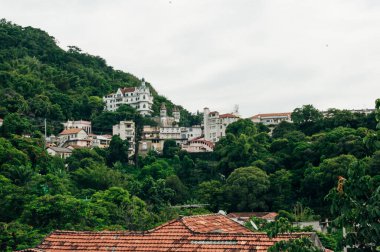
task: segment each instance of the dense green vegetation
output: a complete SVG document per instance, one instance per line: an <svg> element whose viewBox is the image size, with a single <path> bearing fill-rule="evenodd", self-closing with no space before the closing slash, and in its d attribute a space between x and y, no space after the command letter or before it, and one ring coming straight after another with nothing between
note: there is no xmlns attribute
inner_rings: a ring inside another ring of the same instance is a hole
<svg viewBox="0 0 380 252"><path fill-rule="evenodd" d="M344 244L355 245L372 250L379 244L380 150L380 135L376 128L380 115L374 113L367 115L332 109L326 117L310 105L295 109L293 115L294 124L283 122L273 129L272 135L267 127L247 120L241 120L228 126L227 136L217 143L214 154L189 154L182 151L170 140L166 142L162 155L152 152L145 157L137 156L132 163L126 159L127 143L114 136L109 149L77 149L65 160L47 155L42 136L41 118L48 118L50 130L55 133L59 129L58 122L65 119L91 119L96 132L107 132L114 123L124 119L135 120L139 131L144 123L153 123L150 119L141 117L129 106L121 106L117 112L104 112L100 97L118 87L138 85L139 80L132 75L117 71L106 65L105 60L81 52L78 48L72 47L67 51L62 50L48 34L35 28L18 26L2 20L0 24L0 116L4 118L4 123L0 130L0 250L20 249L34 245L46 234L55 229L84 230L122 229L145 230L182 214L213 212L222 209L228 211L278 211L290 220L332 219L338 231L344 226L349 234L344 240L340 233L331 242L331 236L325 240L340 249ZM200 118L182 110L184 124L199 123ZM155 95L155 113L161 101L166 101L169 109L173 106L167 99L156 94L152 88ZM179 207L185 204L206 204L205 208L188 209ZM295 244L279 244L279 249L290 248ZM344 177L337 188L339 176Z"/></svg>
<svg viewBox="0 0 380 252"><path fill-rule="evenodd" d="M50 126L58 127L55 132L59 131L59 121L69 119L83 119L95 121L94 132L108 132L112 130L107 123L104 127L100 122L107 121L106 118L113 117L113 113L102 113L104 105L101 97L121 87L139 86L141 81L133 75L114 69L106 64L105 60L97 56L93 56L82 52L79 48L72 46L66 51L58 46L55 39L45 32L36 28L19 26L2 19L0 23L0 81L1 85L0 96L0 118L9 113L20 113L35 120L40 117L47 118ZM161 103L165 102L170 114L174 105L166 98L157 94L153 87L147 83L153 93L154 99L153 109L154 115L158 115ZM199 124L199 117L194 117L180 106L182 125Z"/></svg>

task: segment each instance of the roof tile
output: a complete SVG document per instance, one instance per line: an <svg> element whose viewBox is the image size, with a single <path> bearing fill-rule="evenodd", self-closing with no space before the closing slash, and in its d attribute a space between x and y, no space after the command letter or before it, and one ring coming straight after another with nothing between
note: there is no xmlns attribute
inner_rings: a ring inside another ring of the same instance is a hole
<svg viewBox="0 0 380 252"><path fill-rule="evenodd" d="M183 217L166 223L151 230L143 232L115 231L92 232L86 231L55 231L45 238L37 248L33 250L24 250L24 252L44 251L45 252L78 251L84 252L97 251L181 251L185 252L194 251L224 251L255 251L260 252L265 251L277 241L286 240L303 236L310 237L312 233L303 233L280 235L272 240L264 233L255 233L225 216L217 214L206 215Z"/></svg>

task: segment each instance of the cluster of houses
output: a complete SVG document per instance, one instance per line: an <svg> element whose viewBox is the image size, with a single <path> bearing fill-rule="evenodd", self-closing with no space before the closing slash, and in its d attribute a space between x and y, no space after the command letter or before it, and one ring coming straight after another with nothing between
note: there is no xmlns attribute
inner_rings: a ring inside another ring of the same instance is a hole
<svg viewBox="0 0 380 252"><path fill-rule="evenodd" d="M172 111L172 116L169 116L165 103L160 106L160 115L151 118L157 122L157 126L144 125L142 131L141 140L136 143L136 124L132 121L121 121L112 127L112 135L97 135L92 133L91 122L82 120L78 121L68 121L64 123L64 130L57 136L51 136L46 139L47 143L47 151L52 155L57 155L63 158L70 156L73 149L78 148L91 148L95 147L104 148L108 147L113 135L118 135L121 139L129 141L129 156L134 155L136 150L142 155L152 150L158 152L163 150L164 142L169 139L174 140L179 147L188 152L212 152L216 142L226 135L226 129L228 125L240 119L238 109L231 113L226 113L222 114L217 111L212 111L208 108L204 108L203 113L203 121L202 125L194 125L190 127L180 127L180 110L175 106ZM153 97L143 78L140 87L119 88L116 92L102 97L105 104L104 109L108 111L114 111L122 105L126 104L133 107L143 116L151 116L152 113ZM291 112L281 113L258 114L249 118L255 123L261 123L272 128L276 125L284 121L292 123ZM369 113L374 110L355 110L354 112Z"/></svg>

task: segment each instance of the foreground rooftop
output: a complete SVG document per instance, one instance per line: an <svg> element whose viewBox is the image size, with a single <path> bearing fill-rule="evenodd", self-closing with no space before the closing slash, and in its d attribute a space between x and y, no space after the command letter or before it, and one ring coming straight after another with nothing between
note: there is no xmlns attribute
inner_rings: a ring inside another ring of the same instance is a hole
<svg viewBox="0 0 380 252"><path fill-rule="evenodd" d="M312 233L302 233L284 234L272 239L271 239L264 233L255 233L224 215L220 214L211 214L209 215L203 215L183 217L171 221L151 230L142 232L116 231L88 232L90 231L54 231L43 240L36 248L32 249L23 250L23 252L48 252L53 251L57 252L72 251L164 251L229 251L264 252L275 243L282 240L287 240L302 237L308 237L313 239L319 241L317 237Z"/></svg>

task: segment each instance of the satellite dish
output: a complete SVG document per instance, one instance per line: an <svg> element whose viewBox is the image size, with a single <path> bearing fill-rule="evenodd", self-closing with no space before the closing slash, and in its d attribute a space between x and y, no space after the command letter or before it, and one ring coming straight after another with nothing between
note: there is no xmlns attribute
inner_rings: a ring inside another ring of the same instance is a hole
<svg viewBox="0 0 380 252"><path fill-rule="evenodd" d="M256 224L251 220L250 219L250 223L255 230L258 230L258 228Z"/></svg>

